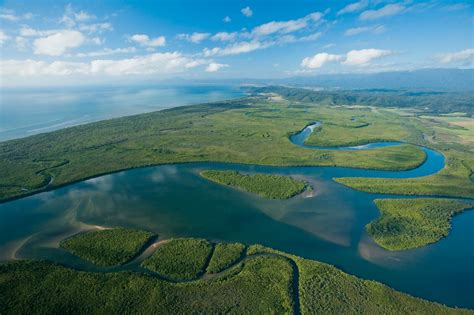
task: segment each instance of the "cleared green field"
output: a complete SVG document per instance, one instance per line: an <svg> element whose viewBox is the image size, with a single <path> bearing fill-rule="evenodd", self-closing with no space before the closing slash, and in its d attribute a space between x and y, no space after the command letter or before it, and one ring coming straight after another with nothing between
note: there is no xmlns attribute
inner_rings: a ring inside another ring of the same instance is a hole
<svg viewBox="0 0 474 315"><path fill-rule="evenodd" d="M239 260L244 255L245 245L238 243L218 243L215 247L212 257L207 268L207 273L217 273L222 271L228 268Z"/></svg>
<svg viewBox="0 0 474 315"><path fill-rule="evenodd" d="M196 278L205 272L207 263L208 263L212 249L211 245L206 240L200 239L174 239L160 246L152 256L143 261L142 266L166 278L174 280L190 280Z"/></svg>
<svg viewBox="0 0 474 315"><path fill-rule="evenodd" d="M343 166L374 169L401 170L413 168L421 164L425 158L423 151L413 145L407 145L356 152L305 149L296 146L289 141L289 136L300 130L309 122L327 118L334 122L339 118L341 122L348 120L348 116L359 115L359 110L313 106L294 106L285 102L268 102L259 98L248 98L232 101L183 107L140 115L108 120L0 143L0 200L26 195L99 175L130 168L159 164L204 161L230 162L266 165L304 165ZM363 115L370 116L379 114L365 110Z"/></svg>
<svg viewBox="0 0 474 315"><path fill-rule="evenodd" d="M374 201L381 212L381 216L367 225L366 228L368 234L374 238L375 242L384 248L391 250L401 250L419 247L435 242L448 235L451 228L451 218L455 215L469 208L474 208L474 203L468 203L446 199L379 199Z"/></svg>
<svg viewBox="0 0 474 315"><path fill-rule="evenodd" d="M280 252L258 245L249 246L243 261L216 277L198 279L194 281L174 282L156 276L133 272L109 272L105 273L78 271L44 261L17 261L0 265L0 313L5 314L25 314L38 313L47 314L70 313L105 314L139 313L143 314L158 313L162 314L219 313L355 314L472 314L472 311L450 308L401 293L376 282L363 280L345 273L332 266ZM169 274L182 274L182 263L176 263L182 253L171 251L161 256L161 266L167 269ZM176 239L165 245L174 243L169 249L200 249L205 247L196 244L207 241L192 239L179 239L179 247ZM235 246L225 246L219 249L221 255L226 249L235 253Z"/></svg>
<svg viewBox="0 0 474 315"><path fill-rule="evenodd" d="M230 171L207 170L200 173L201 176L207 179L223 185L237 187L246 191L257 194L266 198L277 199L288 199L304 191L308 186L304 181L296 180L288 176L273 175L267 174L254 174L246 175L236 171Z"/></svg>
<svg viewBox="0 0 474 315"><path fill-rule="evenodd" d="M99 266L110 266L123 264L135 256L154 235L153 233L144 231L121 228L115 229L86 232L61 241L60 246L78 256Z"/></svg>

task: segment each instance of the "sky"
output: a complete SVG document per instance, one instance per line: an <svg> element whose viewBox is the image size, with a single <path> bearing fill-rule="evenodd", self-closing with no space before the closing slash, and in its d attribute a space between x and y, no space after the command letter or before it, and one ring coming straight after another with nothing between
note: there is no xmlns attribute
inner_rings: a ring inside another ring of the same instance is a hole
<svg viewBox="0 0 474 315"><path fill-rule="evenodd" d="M126 1L63 1L59 0L25 1L0 1L0 86L7 86L102 83L181 78L189 80L252 78L273 78L334 73L356 73L411 70L426 68L472 68L474 55L474 14L472 1L446 1L438 0L416 1L365 0L357 1L280 0L268 1L208 1L186 0Z"/></svg>

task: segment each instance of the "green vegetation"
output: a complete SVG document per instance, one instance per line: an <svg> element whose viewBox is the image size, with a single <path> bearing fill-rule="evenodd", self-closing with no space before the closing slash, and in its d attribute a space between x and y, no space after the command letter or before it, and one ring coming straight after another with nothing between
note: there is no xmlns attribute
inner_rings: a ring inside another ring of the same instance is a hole
<svg viewBox="0 0 474 315"><path fill-rule="evenodd" d="M0 265L0 310L2 314L122 314L126 313L141 314L179 314L258 313L292 313L292 298L288 289L291 283L291 267L287 261L277 257L259 257L248 261L233 277L206 281L200 280L189 283L174 283L149 275L129 272L107 273L94 273L77 271L45 262L21 261Z"/></svg>
<svg viewBox="0 0 474 315"><path fill-rule="evenodd" d="M309 187L304 181L296 180L288 176L273 175L267 174L259 174L245 175L238 172L229 170L225 171L211 170L201 171L200 175L209 180L225 185L237 187L249 192L257 194L266 198L277 199L288 199L302 192Z"/></svg>
<svg viewBox="0 0 474 315"><path fill-rule="evenodd" d="M435 114L445 113L462 112L474 117L474 110L472 106L474 99L471 91L461 92L452 92L396 90L380 89L352 90L346 90L328 91L330 90L317 91L300 88L292 88L277 86L271 86L267 87L250 87L246 89L253 93L272 93L277 94L289 100L308 103L315 103L321 105L361 105L383 107L393 107L404 108L409 107Z"/></svg>
<svg viewBox="0 0 474 315"><path fill-rule="evenodd" d="M259 245L249 247L242 262L214 277L197 279L193 281L175 282L152 275L133 272L92 272L78 271L43 261L17 261L0 265L0 313L5 314L22 314L41 313L45 314L72 313L102 314L107 313L180 313L244 313L361 314L471 314L471 311L450 308L401 293L376 282L363 280L347 274L332 266L270 249ZM206 241L193 239L178 239L167 243L167 252L159 248L161 266L168 265L167 274L183 274L183 255L192 260L190 253L196 253L199 257L209 245ZM218 247L220 261L228 260L222 258L234 256L238 249L243 249L239 243ZM223 254L227 249L234 254ZM176 258L182 262L176 264Z"/></svg>
<svg viewBox="0 0 474 315"><path fill-rule="evenodd" d="M74 254L99 266L110 266L123 264L133 258L155 234L145 231L121 228L115 229L86 232L79 234L64 240L59 244L62 248L66 249Z"/></svg>
<svg viewBox="0 0 474 315"><path fill-rule="evenodd" d="M296 264L299 274L298 290L302 314L457 314L468 314L473 313L467 310L451 309L436 303L429 302L394 290L380 283L361 279L343 272L333 266L288 254L258 245L250 246L247 254L260 254L264 253L278 255L289 258Z"/></svg>
<svg viewBox="0 0 474 315"><path fill-rule="evenodd" d="M200 275L204 273L212 251L212 247L206 240L200 239L175 239L160 246L153 255L142 263L142 266L169 279L176 280L189 280L197 278Z"/></svg>
<svg viewBox="0 0 474 315"><path fill-rule="evenodd" d="M217 273L222 271L228 268L237 262L243 256L245 248L244 244L238 243L229 243L231 244L224 243L220 243L215 246L214 252L207 268L207 273Z"/></svg>
<svg viewBox="0 0 474 315"><path fill-rule="evenodd" d="M471 153L450 150L445 152L446 160L446 167L440 172L434 175L416 178L397 179L381 178L369 178L351 177L336 178L335 181L358 190L375 193L415 195L474 198L474 180L473 176L474 162L473 154Z"/></svg>
<svg viewBox="0 0 474 315"><path fill-rule="evenodd" d="M443 199L380 199L375 201L381 213L381 217L373 221L366 226L368 234L372 236L377 244L389 250L401 250L419 247L435 242L448 235L451 226L450 222L452 217L466 209L474 207L474 203L467 203L453 200Z"/></svg>
<svg viewBox="0 0 474 315"><path fill-rule="evenodd" d="M306 165L341 166L376 169L399 170L414 168L422 163L425 157L423 151L413 145L407 145L356 152L323 150L309 150L296 146L289 141L288 136L302 129L308 122L321 119L325 123L329 121L349 121L352 115L382 117L382 114L365 110L358 110L289 104L285 101L271 102L258 98L249 98L240 100L175 108L157 112L108 120L0 143L0 200L22 196L92 177L129 168L159 164L206 161L229 162L266 165ZM406 128L401 124L400 129Z"/></svg>

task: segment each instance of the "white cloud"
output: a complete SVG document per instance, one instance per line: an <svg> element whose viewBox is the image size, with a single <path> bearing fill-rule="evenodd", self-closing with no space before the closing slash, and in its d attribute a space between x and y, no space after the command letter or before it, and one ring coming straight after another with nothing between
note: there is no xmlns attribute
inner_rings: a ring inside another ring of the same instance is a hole
<svg viewBox="0 0 474 315"><path fill-rule="evenodd" d="M200 59L194 59L184 56L178 52L172 52L168 53L157 53L125 59L113 60L108 59L104 60L100 59L89 62L68 62L58 61L50 62L31 60L0 60L0 75L5 76L36 76L51 75L55 76L78 75L108 75L112 76L127 75L174 74L182 72L200 65L207 62Z"/></svg>
<svg viewBox="0 0 474 315"><path fill-rule="evenodd" d="M33 16L33 14L31 13L27 13L20 15L16 15L14 11L12 10L7 9L3 8L0 8L0 19L6 20L11 22L15 22L21 20L31 19Z"/></svg>
<svg viewBox="0 0 474 315"><path fill-rule="evenodd" d="M82 11L81 11L77 13L73 13L76 20L77 21L84 21L96 18L94 15L91 15L86 12Z"/></svg>
<svg viewBox="0 0 474 315"><path fill-rule="evenodd" d="M219 32L217 33L211 37L211 40L216 41L231 41L235 40L236 36L237 36L237 32L227 33L229 32Z"/></svg>
<svg viewBox="0 0 474 315"><path fill-rule="evenodd" d="M228 16L227 16L223 18L223 22L227 23L231 22L231 18Z"/></svg>
<svg viewBox="0 0 474 315"><path fill-rule="evenodd" d="M26 49L28 45L28 41L27 38L19 36L16 36L15 38L15 42L18 49L20 50L24 50Z"/></svg>
<svg viewBox="0 0 474 315"><path fill-rule="evenodd" d="M256 36L263 36L270 35L276 33L285 34L297 31L304 28L308 26L308 22L317 22L322 18L323 14L319 12L314 12L302 18L294 20L282 21L273 21L260 25L256 27L252 30L252 34Z"/></svg>
<svg viewBox="0 0 474 315"><path fill-rule="evenodd" d="M65 8L65 10L63 15L60 20L60 23L62 23L68 27L73 27L75 26L77 22L82 22L96 18L95 16L83 11L77 12L74 11L71 4L68 4Z"/></svg>
<svg viewBox="0 0 474 315"><path fill-rule="evenodd" d="M242 9L241 8L241 12L244 16L248 17L250 17L254 14L253 13L252 9L248 6L246 7Z"/></svg>
<svg viewBox="0 0 474 315"><path fill-rule="evenodd" d="M0 29L0 46L2 46L6 41L10 39L10 36L9 36L2 31Z"/></svg>
<svg viewBox="0 0 474 315"><path fill-rule="evenodd" d="M337 13L338 16L343 14L355 12L359 11L367 7L368 5L368 0L362 0L360 1L346 5L343 9L339 10Z"/></svg>
<svg viewBox="0 0 474 315"><path fill-rule="evenodd" d="M319 53L311 57L307 57L302 60L301 65L302 67L313 69L322 67L325 63L333 61L339 61L343 59L343 56L334 54L323 53Z"/></svg>
<svg viewBox="0 0 474 315"><path fill-rule="evenodd" d="M309 35L303 36L298 39L301 41L313 41L319 39L322 35L322 33L320 32L316 32L318 33L314 33Z"/></svg>
<svg viewBox="0 0 474 315"><path fill-rule="evenodd" d="M386 30L384 26L382 25L375 25L377 26L373 26L359 27L347 29L344 34L346 36L352 36L357 35L362 33L366 33L379 34L383 33Z"/></svg>
<svg viewBox="0 0 474 315"><path fill-rule="evenodd" d="M406 8L402 5L398 4L388 4L383 7L379 9L375 10L368 10L361 13L359 17L362 20L371 20L378 19L384 17L395 15L404 11L405 9Z"/></svg>
<svg viewBox="0 0 474 315"><path fill-rule="evenodd" d="M347 54L343 55L339 54L319 53L311 57L307 57L302 60L301 66L306 68L313 69L319 68L328 62L332 62L336 61L340 62L344 65L353 66L364 66L370 64L370 62L376 59L384 57L393 54L393 52L388 50L372 49L364 49L360 50L350 50Z"/></svg>
<svg viewBox="0 0 474 315"><path fill-rule="evenodd" d="M195 43L199 43L207 38L212 34L208 33L203 33L195 32L191 34L179 34L178 33L177 38L191 42Z"/></svg>
<svg viewBox="0 0 474 315"><path fill-rule="evenodd" d="M61 31L60 29L42 30L38 30L31 28L27 26L22 26L20 30L20 35L24 37L33 37L44 36L48 36Z"/></svg>
<svg viewBox="0 0 474 315"><path fill-rule="evenodd" d="M437 59L442 63L448 64L449 63L474 64L474 48L470 48L472 49L467 49L456 52L450 53L441 54L437 56Z"/></svg>
<svg viewBox="0 0 474 315"><path fill-rule="evenodd" d="M135 47L128 47L124 48L115 48L117 49L105 48L101 50L85 53L79 53L74 56L79 57L94 57L110 55L121 54L133 53L137 51Z"/></svg>
<svg viewBox="0 0 474 315"><path fill-rule="evenodd" d="M253 41L249 42L240 42L227 46L223 48L217 47L210 49L206 48L203 50L204 56L211 56L216 55L223 56L232 55L236 55L253 51L264 48L269 47L270 43L264 43L257 41Z"/></svg>
<svg viewBox="0 0 474 315"><path fill-rule="evenodd" d="M154 47L160 46L164 46L166 43L166 39L164 36L160 36L152 39L147 35L143 34L136 34L129 37L129 40L136 42L143 46Z"/></svg>
<svg viewBox="0 0 474 315"><path fill-rule="evenodd" d="M111 23L105 22L103 23L87 24L83 24L79 26L79 30L87 32L98 32L109 31L113 30L113 27Z"/></svg>
<svg viewBox="0 0 474 315"><path fill-rule="evenodd" d="M225 67L229 67L229 65L228 64L224 64L216 63L213 62L208 65L205 70L207 72L216 72L220 70L220 69Z"/></svg>
<svg viewBox="0 0 474 315"><path fill-rule="evenodd" d="M84 35L80 32L71 30L64 30L54 34L44 37L36 39L33 43L34 47L34 54L42 54L54 56L58 56L63 54L67 49L78 47L84 43L85 39Z"/></svg>
<svg viewBox="0 0 474 315"><path fill-rule="evenodd" d="M358 66L365 65L371 62L372 60L387 56L392 54L391 50L385 50L375 49L371 48L373 49L351 50L346 54L346 58L343 64L348 65L354 66Z"/></svg>

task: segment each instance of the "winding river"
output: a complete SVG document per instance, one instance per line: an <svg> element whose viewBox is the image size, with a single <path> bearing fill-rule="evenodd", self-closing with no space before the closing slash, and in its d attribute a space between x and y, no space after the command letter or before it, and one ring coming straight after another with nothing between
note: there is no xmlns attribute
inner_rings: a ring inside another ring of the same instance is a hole
<svg viewBox="0 0 474 315"><path fill-rule="evenodd" d="M334 182L331 178L346 176L405 178L425 176L436 173L444 167L444 155L428 148L422 148L428 158L419 168L406 171L380 171L335 167L278 167L217 163L198 163L163 165L129 170L99 177L0 205L0 260L23 259L49 259L78 269L95 270L92 266L57 247L61 239L83 230L120 226L152 230L162 239L173 237L201 237L216 241L239 242L250 244L257 243L308 258L332 264L347 272L363 278L380 281L398 290L420 297L454 306L474 308L474 211L465 212L453 218L453 228L449 236L436 243L422 248L395 252L387 251L377 246L365 232L364 226L380 215L372 200L379 198L409 198L405 196L372 194L356 191ZM307 180L314 188L313 193L306 193L287 200L268 200L255 195L208 181L198 176L202 169L231 169L243 172L257 172L288 175ZM293 143L311 149L322 149L304 145L304 141L318 123L308 126L290 138ZM361 150L401 144L398 142L386 142L346 148L331 148L339 150Z"/></svg>

